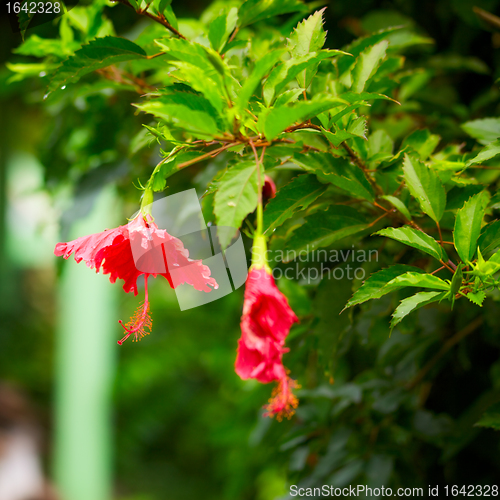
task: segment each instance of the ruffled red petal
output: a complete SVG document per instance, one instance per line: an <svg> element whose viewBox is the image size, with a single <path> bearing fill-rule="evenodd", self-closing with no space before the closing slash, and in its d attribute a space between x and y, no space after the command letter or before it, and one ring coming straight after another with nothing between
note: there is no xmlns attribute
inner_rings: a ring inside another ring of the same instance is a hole
<svg viewBox="0 0 500 500"><path fill-rule="evenodd" d="M210 269L199 260L189 259L189 253L180 240L170 235L164 230L160 230L150 217L145 218L140 215L126 225L110 230L79 238L70 242L57 244L54 253L67 259L73 254L77 262L84 260L89 268L95 268L98 273L102 267L103 274L109 274L109 279L113 283L118 279L124 279L123 289L127 292L133 291L137 296L137 278L142 275L155 277L160 274L165 277L172 288L184 283L192 285L195 289L208 292L218 287L216 280L210 277Z"/></svg>
<svg viewBox="0 0 500 500"><path fill-rule="evenodd" d="M294 322L298 322L298 318L290 307L286 298L278 289L275 284L273 276L263 268L257 269L253 268L249 273L247 280L245 291L243 313L241 324L242 332L248 334L249 338L255 337L262 338L273 338L279 342L283 342L288 334L291 327Z"/></svg>
<svg viewBox="0 0 500 500"><path fill-rule="evenodd" d="M271 341L266 341L264 349L251 349L243 338L239 338L237 356L235 366L236 373L243 379L254 378L263 383L267 383L281 379L286 373L281 360L284 351L278 343Z"/></svg>

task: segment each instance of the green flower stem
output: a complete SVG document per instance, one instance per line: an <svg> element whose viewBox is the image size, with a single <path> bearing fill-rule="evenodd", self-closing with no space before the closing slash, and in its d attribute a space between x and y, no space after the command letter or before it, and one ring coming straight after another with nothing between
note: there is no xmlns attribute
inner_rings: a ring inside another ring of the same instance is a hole
<svg viewBox="0 0 500 500"><path fill-rule="evenodd" d="M140 209L141 213L151 215L152 217L152 205L154 200L154 196L153 191L149 186L150 183L148 181L148 185L145 190L143 195Z"/></svg>

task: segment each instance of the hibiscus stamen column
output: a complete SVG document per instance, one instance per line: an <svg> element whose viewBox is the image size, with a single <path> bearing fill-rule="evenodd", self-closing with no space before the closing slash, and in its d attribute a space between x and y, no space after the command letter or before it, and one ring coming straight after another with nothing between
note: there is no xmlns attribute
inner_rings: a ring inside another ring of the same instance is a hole
<svg viewBox="0 0 500 500"><path fill-rule="evenodd" d="M145 298L143 303L139 307L126 325L123 324L122 320L119 320L120 325L124 328L127 333L122 339L116 342L120 345L131 335L135 335L133 341L139 341L143 336L151 334L152 322L150 314L150 309L148 297L147 276L144 277L145 286Z"/></svg>
<svg viewBox="0 0 500 500"><path fill-rule="evenodd" d="M284 345L292 324L298 321L286 298L277 288L270 268L267 262L267 243L263 231L263 211L260 178L259 174L258 179L259 196L257 210L257 228L255 232L252 253L252 262L246 283L241 328L242 334L238 344L235 366L236 373L243 379L253 378L263 383L278 382L266 409L266 416L275 416L279 420L292 417L299 402L291 390L298 387L297 383L288 376L288 370L283 366L282 357L288 350ZM251 143L255 155L257 168L260 175L261 161L258 157L255 146Z"/></svg>
<svg viewBox="0 0 500 500"><path fill-rule="evenodd" d="M122 345L132 334L136 337L132 340L138 342L143 336L151 334L152 324L152 319L150 313L150 306L148 298L148 286L147 282L148 276L146 273L144 277L145 297L144 301L137 309L126 325L123 324L122 320L119 320L119 323L127 333L123 338L117 341L118 345ZM151 208L154 200L154 195L152 189L147 187L144 192L141 203L140 212L140 216L144 217L146 228L149 228L148 219L153 220ZM167 264L165 261L165 269L167 269Z"/></svg>

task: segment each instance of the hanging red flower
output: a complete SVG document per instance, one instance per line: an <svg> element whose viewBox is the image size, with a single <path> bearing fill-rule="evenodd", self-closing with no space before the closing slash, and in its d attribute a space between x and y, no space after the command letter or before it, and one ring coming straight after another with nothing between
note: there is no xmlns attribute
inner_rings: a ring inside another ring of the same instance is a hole
<svg viewBox="0 0 500 500"><path fill-rule="evenodd" d="M263 383L277 381L278 385L266 407L268 416L276 416L279 421L284 417L291 418L298 404L298 400L291 391L298 386L294 380L290 379L282 361L283 354L289 350L284 347L285 340L293 323L298 322L298 318L290 307L286 298L276 287L272 273L264 266L254 266L250 270L246 283L241 328L242 334L239 340L235 365L236 373L243 379L254 378Z"/></svg>
<svg viewBox="0 0 500 500"><path fill-rule="evenodd" d="M145 299L127 325L120 323L128 333L117 343L121 345L130 335L134 335L136 342L151 331L152 322L149 312L147 277L160 275L165 277L173 289L184 283L192 285L195 289L206 292L219 288L216 280L210 276L210 269L199 260L189 259L189 253L180 240L158 228L150 215L141 213L128 224L116 228L76 239L70 242L57 244L54 253L67 259L73 254L76 262L84 261L88 267L109 275L109 279L114 284L118 278L124 280L123 288L126 293L132 291L137 295L137 278L144 274L145 286Z"/></svg>

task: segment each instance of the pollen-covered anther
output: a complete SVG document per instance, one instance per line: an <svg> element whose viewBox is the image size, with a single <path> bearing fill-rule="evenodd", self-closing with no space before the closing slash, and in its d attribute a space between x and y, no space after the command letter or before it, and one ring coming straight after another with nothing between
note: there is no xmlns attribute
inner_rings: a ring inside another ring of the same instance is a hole
<svg viewBox="0 0 500 500"><path fill-rule="evenodd" d="M133 334L135 338L132 341L139 341L143 336L151 334L152 320L150 316L149 302L143 302L125 326L121 320L118 320L122 327L126 330L127 334L122 339L117 342L121 346L129 336Z"/></svg>
<svg viewBox="0 0 500 500"><path fill-rule="evenodd" d="M275 417L280 423L285 418L290 419L294 414L299 402L296 396L293 394L292 389L300 389L301 386L294 380L287 376L278 382L278 385L273 390L271 398L269 400L269 404L264 407L267 411L263 416Z"/></svg>
<svg viewBox="0 0 500 500"><path fill-rule="evenodd" d="M139 341L143 336L151 334L152 324L152 320L150 314L150 307L148 298L147 279L145 281L145 299L125 326L121 320L119 320L120 325L124 328L127 333L121 340L116 342L121 346L130 335L134 335L133 341Z"/></svg>

